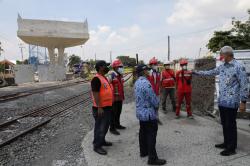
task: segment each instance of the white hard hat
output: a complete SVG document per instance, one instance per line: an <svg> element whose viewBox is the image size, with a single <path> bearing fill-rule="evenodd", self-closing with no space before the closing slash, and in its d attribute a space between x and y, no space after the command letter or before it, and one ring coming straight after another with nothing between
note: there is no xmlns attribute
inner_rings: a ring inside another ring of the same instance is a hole
<svg viewBox="0 0 250 166"><path fill-rule="evenodd" d="M164 65L171 65L172 63L172 62L167 60L167 61L164 62Z"/></svg>

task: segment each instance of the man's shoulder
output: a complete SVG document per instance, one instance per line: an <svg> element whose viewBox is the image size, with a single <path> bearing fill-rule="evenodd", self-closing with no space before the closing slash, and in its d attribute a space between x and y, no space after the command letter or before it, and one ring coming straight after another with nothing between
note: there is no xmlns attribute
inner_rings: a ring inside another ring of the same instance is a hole
<svg viewBox="0 0 250 166"><path fill-rule="evenodd" d="M236 60L234 62L235 67L239 70L245 70L245 68L244 64L243 64L240 62Z"/></svg>
<svg viewBox="0 0 250 166"><path fill-rule="evenodd" d="M147 78L140 77L140 79L139 77L135 84L136 85L140 84L138 85L142 86L140 85L145 85L150 84L148 80L147 79Z"/></svg>

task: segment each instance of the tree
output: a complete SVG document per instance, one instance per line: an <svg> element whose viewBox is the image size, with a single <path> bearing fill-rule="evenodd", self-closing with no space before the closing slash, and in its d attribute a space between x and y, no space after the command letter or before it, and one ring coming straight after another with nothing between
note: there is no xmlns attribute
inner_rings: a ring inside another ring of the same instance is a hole
<svg viewBox="0 0 250 166"><path fill-rule="evenodd" d="M137 63L141 64L145 64L143 60L139 60L139 62Z"/></svg>
<svg viewBox="0 0 250 166"><path fill-rule="evenodd" d="M248 20L244 22L236 20L233 17L232 23L233 27L231 30L227 31L216 31L214 32L214 36L210 39L207 45L208 49L213 52L219 51L220 48L226 45L232 46L235 49L250 49L250 10L248 10L249 18Z"/></svg>
<svg viewBox="0 0 250 166"><path fill-rule="evenodd" d="M68 65L70 68L73 68L74 65L82 63L81 62L81 58L78 56L73 54L73 56L72 54L69 58L69 62Z"/></svg>
<svg viewBox="0 0 250 166"><path fill-rule="evenodd" d="M2 64L0 64L0 74L2 72L3 74L4 70L4 65Z"/></svg>
<svg viewBox="0 0 250 166"><path fill-rule="evenodd" d="M136 66L136 59L135 58L131 58L128 56L118 56L117 59L121 60L124 66L127 66L132 67Z"/></svg>

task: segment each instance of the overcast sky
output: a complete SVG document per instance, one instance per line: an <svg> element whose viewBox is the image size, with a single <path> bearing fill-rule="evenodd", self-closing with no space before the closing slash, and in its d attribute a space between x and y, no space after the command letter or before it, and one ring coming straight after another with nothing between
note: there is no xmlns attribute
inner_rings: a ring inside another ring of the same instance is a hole
<svg viewBox="0 0 250 166"><path fill-rule="evenodd" d="M167 36L171 35L171 59L176 59L180 57L197 58L199 53L199 49L202 48L202 56L207 53L206 45L215 30L229 29L231 25L231 18L235 17L242 20L247 19L247 9L250 8L250 0L73 0L69 1L57 0L0 0L0 40L5 51L4 54L6 58L12 60L21 59L21 54L18 45L21 41L16 37L17 25L17 14L19 13L24 18L57 20L70 21L78 21L83 22L87 17L89 25L90 39L83 48L79 46L65 50L69 54L76 54L80 56L84 59L94 59L95 52L98 59L102 59L109 60L109 52L111 51L114 58L120 55L128 55L134 57L136 53L139 53L139 58L147 62L150 58L154 56L161 60L165 60L167 56ZM25 52L25 57L28 57L28 48L26 44Z"/></svg>

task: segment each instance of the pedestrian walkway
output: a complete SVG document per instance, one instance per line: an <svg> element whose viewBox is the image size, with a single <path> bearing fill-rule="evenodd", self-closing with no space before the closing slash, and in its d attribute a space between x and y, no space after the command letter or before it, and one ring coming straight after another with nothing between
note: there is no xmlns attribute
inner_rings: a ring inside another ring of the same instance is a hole
<svg viewBox="0 0 250 166"><path fill-rule="evenodd" d="M196 116L194 120L187 119L186 114L182 113L182 118L178 120L173 117L175 117L174 113L169 113L166 115L160 114L163 125L159 127L157 139L157 148L158 156L167 160L169 166L205 166L203 165L213 166L217 165L222 166L230 165L237 166L245 166L250 164L250 133L239 131L238 133L239 141L237 155L226 157L219 156L221 150L214 148L214 144L222 142L222 130L220 124L205 118ZM147 165L147 158L142 158L139 156L138 135L138 130L139 128L138 121L135 116L135 104L133 103L123 105L122 124L128 127L128 130L122 131L120 136L115 136L108 134L106 138L109 141L113 142L113 146L106 148L108 152L108 156L101 156L95 153L92 148L93 131L89 132L84 139L82 145L84 152L85 159L89 166L143 166Z"/></svg>

